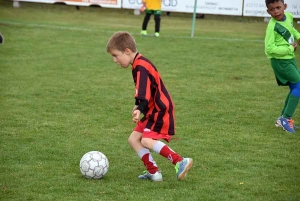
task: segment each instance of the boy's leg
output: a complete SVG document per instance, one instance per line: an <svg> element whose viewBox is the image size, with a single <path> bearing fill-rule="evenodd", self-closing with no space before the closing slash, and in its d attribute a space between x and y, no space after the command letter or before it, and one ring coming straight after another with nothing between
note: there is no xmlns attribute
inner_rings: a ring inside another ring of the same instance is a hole
<svg viewBox="0 0 300 201"><path fill-rule="evenodd" d="M142 133L137 131L133 131L129 137L128 140L128 142L133 149L137 152L141 149L144 148L142 144L141 145Z"/></svg>
<svg viewBox="0 0 300 201"><path fill-rule="evenodd" d="M158 11L154 11L154 15L155 25L155 33L159 33L160 31L161 16L161 10L156 10Z"/></svg>
<svg viewBox="0 0 300 201"><path fill-rule="evenodd" d="M294 114L299 102L299 97L295 96L291 94L289 97L288 102L282 116L285 118L292 118L292 117ZM300 88L299 89L300 91Z"/></svg>
<svg viewBox="0 0 300 201"><path fill-rule="evenodd" d="M292 118L296 109L297 108L300 96L300 73L297 66L296 62L293 58L292 60L289 60L289 62L286 62L286 66L283 67L285 67L284 72L285 75L283 77L288 80L288 84L290 89L290 91L287 102L286 106L283 112L283 117L286 118Z"/></svg>
<svg viewBox="0 0 300 201"><path fill-rule="evenodd" d="M143 21L141 34L146 35L147 35L147 31L146 33L148 23L150 19L152 12L153 11L147 10L146 11L145 16Z"/></svg>
<svg viewBox="0 0 300 201"><path fill-rule="evenodd" d="M157 172L158 172L158 168L156 163L153 158L149 150L150 149L144 148L141 149L137 152L139 153L137 153L140 158L143 162L146 168L149 173L153 174Z"/></svg>
<svg viewBox="0 0 300 201"><path fill-rule="evenodd" d="M290 91L286 98L283 109L282 110L281 114L282 116L287 106L290 95Z"/></svg>
<svg viewBox="0 0 300 201"><path fill-rule="evenodd" d="M166 158L175 165L179 162L183 160L183 156L182 158L178 153L174 152L171 148L164 143L160 141L151 139L149 138L143 138L143 142L145 140L149 141L150 139L153 143L153 146L148 148L152 149L155 152Z"/></svg>
<svg viewBox="0 0 300 201"><path fill-rule="evenodd" d="M294 122L292 118L297 107L299 102L300 94L300 82L299 82L295 84L290 84L290 87L291 91L289 97L288 95L288 100L285 109L284 109L282 117L279 118L281 127L286 131L294 133L296 128L297 130L298 128L298 127L294 125Z"/></svg>
<svg viewBox="0 0 300 201"><path fill-rule="evenodd" d="M298 105L300 96L300 82L297 83L289 85L290 89L290 95L288 96L288 100L285 108L283 113L283 117L286 118L291 118L293 116L296 109Z"/></svg>
<svg viewBox="0 0 300 201"><path fill-rule="evenodd" d="M152 174L158 172L158 168L156 163L151 154L150 151L141 144L142 133L137 131L133 131L128 139L128 141L130 145L137 153L139 157L143 162L148 172ZM160 178L156 179L157 180L162 180L161 174L159 173ZM152 178L147 178L150 179Z"/></svg>
<svg viewBox="0 0 300 201"><path fill-rule="evenodd" d="M161 10L157 10L153 11L154 15L155 25L155 32L154 36L159 37L160 28L161 18L161 12L162 14Z"/></svg>
<svg viewBox="0 0 300 201"><path fill-rule="evenodd" d="M157 166L156 163L152 157L152 156L149 150L145 148L142 148L142 149L138 151L138 155L144 163L145 166L147 170L144 174L138 176L139 179L143 179L150 180L157 182L162 181L162 175Z"/></svg>
<svg viewBox="0 0 300 201"><path fill-rule="evenodd" d="M296 83L300 83L300 72L299 72L295 59L283 60L271 59L271 64L275 74L276 79L278 83L278 85L288 85L290 88L290 92L285 102L284 108L283 109L282 116L278 119L281 127L286 131L291 132L295 132L292 117L297 107L299 101L300 93L300 84L299 85Z"/></svg>
<svg viewBox="0 0 300 201"><path fill-rule="evenodd" d="M160 141L149 138L142 138L142 145L148 148L149 149L151 149L162 156L166 158L170 161L175 165L175 169L177 174L177 178L180 180L184 179L187 173L192 166L193 162L194 161L190 158L185 158L181 157L178 153L174 152L171 148L164 143Z"/></svg>
<svg viewBox="0 0 300 201"><path fill-rule="evenodd" d="M289 93L286 98L285 101L283 109L282 109L280 117L279 116L275 122L275 126L278 127L282 127L280 119L282 116L285 110L289 99L290 93Z"/></svg>

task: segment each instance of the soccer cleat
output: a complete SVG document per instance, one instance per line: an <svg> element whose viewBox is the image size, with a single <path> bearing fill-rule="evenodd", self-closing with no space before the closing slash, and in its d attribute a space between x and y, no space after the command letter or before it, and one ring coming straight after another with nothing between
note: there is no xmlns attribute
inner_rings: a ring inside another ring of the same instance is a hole
<svg viewBox="0 0 300 201"><path fill-rule="evenodd" d="M192 167L193 163L193 159L189 158L183 158L183 160L179 162L177 162L175 168L177 175L177 179L180 180L184 179L186 176L191 167Z"/></svg>
<svg viewBox="0 0 300 201"><path fill-rule="evenodd" d="M280 117L278 117L278 118L275 122L275 126L278 127L283 127L281 126ZM295 125L294 126L294 130L300 130L300 127ZM290 121L291 119L294 125L294 121L290 118Z"/></svg>
<svg viewBox="0 0 300 201"><path fill-rule="evenodd" d="M153 35L156 37L159 37L160 34L157 32Z"/></svg>
<svg viewBox="0 0 300 201"><path fill-rule="evenodd" d="M141 33L141 35L146 36L147 36L147 31L146 30L142 30Z"/></svg>
<svg viewBox="0 0 300 201"><path fill-rule="evenodd" d="M155 172L157 173L152 174L147 171L144 171L144 174L138 176L139 179L145 180L149 180L157 182L162 181L162 175L160 171Z"/></svg>
<svg viewBox="0 0 300 201"><path fill-rule="evenodd" d="M283 129L284 130L288 132L294 133L295 132L294 127L294 122L291 118L287 118L279 117L280 123L280 124Z"/></svg>

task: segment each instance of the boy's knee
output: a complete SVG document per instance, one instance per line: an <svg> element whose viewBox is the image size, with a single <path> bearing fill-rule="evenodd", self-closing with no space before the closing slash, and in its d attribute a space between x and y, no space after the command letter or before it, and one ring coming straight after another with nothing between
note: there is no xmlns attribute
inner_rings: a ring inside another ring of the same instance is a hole
<svg viewBox="0 0 300 201"><path fill-rule="evenodd" d="M141 141L142 146L146 148L149 148L150 146L149 138L142 138Z"/></svg>
<svg viewBox="0 0 300 201"><path fill-rule="evenodd" d="M137 135L135 135L132 133L128 138L128 143L131 145L136 144L139 139L138 139Z"/></svg>
<svg viewBox="0 0 300 201"><path fill-rule="evenodd" d="M291 93L292 95L298 97L296 98L300 98L300 82L294 84L290 84Z"/></svg>
<svg viewBox="0 0 300 201"><path fill-rule="evenodd" d="M160 21L161 18L160 15L155 15L154 17L155 21Z"/></svg>
<svg viewBox="0 0 300 201"><path fill-rule="evenodd" d="M128 142L130 145L134 142L133 141L131 134L128 138Z"/></svg>
<svg viewBox="0 0 300 201"><path fill-rule="evenodd" d="M141 141L142 146L147 148L146 144L147 146L147 140L144 138L142 138Z"/></svg>

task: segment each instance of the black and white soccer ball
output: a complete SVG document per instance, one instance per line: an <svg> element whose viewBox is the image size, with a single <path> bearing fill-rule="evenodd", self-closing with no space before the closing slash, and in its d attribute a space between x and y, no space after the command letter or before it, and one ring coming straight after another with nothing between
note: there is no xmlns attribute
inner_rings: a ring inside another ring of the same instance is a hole
<svg viewBox="0 0 300 201"><path fill-rule="evenodd" d="M98 151L90 151L83 155L80 161L80 170L82 174L83 175L87 178L92 179L100 179L104 177L108 171L109 165L109 163L107 157L102 153Z"/></svg>

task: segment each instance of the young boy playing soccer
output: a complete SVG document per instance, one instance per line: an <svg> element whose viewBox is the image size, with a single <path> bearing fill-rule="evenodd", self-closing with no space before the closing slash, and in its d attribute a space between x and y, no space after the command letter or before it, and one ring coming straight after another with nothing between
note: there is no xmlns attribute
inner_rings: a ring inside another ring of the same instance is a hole
<svg viewBox="0 0 300 201"><path fill-rule="evenodd" d="M192 158L184 158L174 151L168 146L160 140L164 140L170 143L171 136L175 134L175 126L174 105L172 99L165 86L154 64L137 51L135 40L128 32L116 32L109 40L107 44L106 50L113 57L113 61L121 66L121 68L126 68L131 64L132 73L135 86L135 104L132 111L133 121L136 125L136 126L128 139L130 146L136 151L138 156L143 162L147 170L145 174L138 176L139 179L148 179L154 181L162 181L162 175L158 167L149 150L152 150L157 153L166 158L175 165L178 180L183 180L189 170L192 166L193 162Z"/></svg>
<svg viewBox="0 0 300 201"><path fill-rule="evenodd" d="M265 43L265 52L267 56L270 60L277 82L279 86L289 86L290 91L287 97L280 117L276 120L275 124L277 127L281 127L286 131L293 133L295 130L294 121L291 119L297 107L299 101L300 95L300 72L297 66L296 62L294 58L295 56L294 52L296 51L298 44L300 44L300 34L293 26L293 17L291 13L285 11L287 6L284 2L284 0L266 0L265 3L266 3L267 11L272 17L270 20L266 30Z"/></svg>
<svg viewBox="0 0 300 201"><path fill-rule="evenodd" d="M149 21L152 14L154 15L155 27L155 32L154 36L157 37L159 37L160 28L161 16L162 11L161 10L161 1L163 0L143 0L143 6L141 7L141 11L144 11L144 8L146 13L143 21L141 34L145 36L147 35L147 26Z"/></svg>

